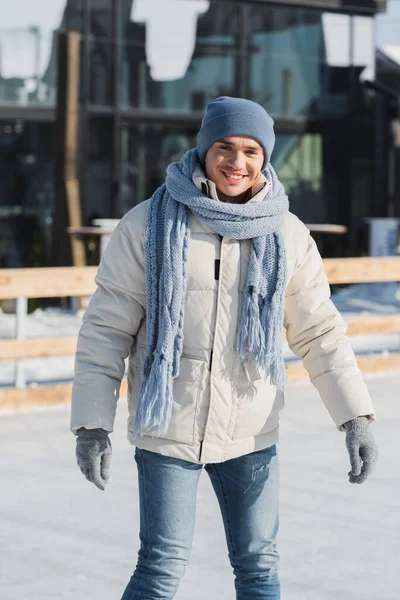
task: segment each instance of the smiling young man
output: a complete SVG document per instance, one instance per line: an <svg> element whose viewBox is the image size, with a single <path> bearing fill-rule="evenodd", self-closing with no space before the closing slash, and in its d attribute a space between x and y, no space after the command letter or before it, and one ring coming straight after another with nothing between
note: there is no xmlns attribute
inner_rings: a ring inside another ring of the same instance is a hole
<svg viewBox="0 0 400 600"><path fill-rule="evenodd" d="M270 161L275 139L272 119L261 106L245 99L220 97L209 104L198 135L198 146L168 168L165 184L148 200L127 213L114 232L100 264L96 280L98 288L87 309L79 335L72 403L71 428L77 436L76 456L84 476L102 490L108 481L111 452L110 440L125 360L129 356L128 385L128 438L136 447L140 505L140 551L135 571L123 595L123 600L174 599L190 553L194 529L197 483L203 469L208 473L221 509L238 600L278 600L280 596L277 549L279 476L277 456L279 413L282 408L285 371L282 353L282 326L286 328L288 344L301 359L338 429L344 432L351 463L350 482L363 483L375 465L377 450L368 425L375 412L345 332L345 324L329 298L329 289L320 256L307 228L288 210L288 199Z"/></svg>

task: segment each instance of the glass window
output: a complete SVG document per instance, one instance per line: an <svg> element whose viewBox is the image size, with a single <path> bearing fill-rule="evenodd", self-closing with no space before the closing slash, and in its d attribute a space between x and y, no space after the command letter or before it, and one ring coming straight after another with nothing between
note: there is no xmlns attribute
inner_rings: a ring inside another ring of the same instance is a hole
<svg viewBox="0 0 400 600"><path fill-rule="evenodd" d="M114 102L114 79L116 75L114 65L114 59L116 47L115 40L113 39L114 31L113 23L114 17L113 0L92 0L89 4L89 25L90 33L89 37L85 39L85 43L88 44L89 60L89 70L88 74L89 82L89 101L91 105L111 106Z"/></svg>
<svg viewBox="0 0 400 600"><path fill-rule="evenodd" d="M324 116L341 116L350 110L350 95L352 87L352 78L365 79L374 77L373 19L369 17L352 17L348 15L328 13L312 10L264 6L252 6L250 13L248 54L249 70L249 97L265 106L272 115L278 117L307 115Z"/></svg>
<svg viewBox="0 0 400 600"><path fill-rule="evenodd" d="M363 132L365 140L361 164L353 162L354 152L349 141L348 122L344 120L340 123L334 122L326 123L323 133L308 133L300 135L278 134L271 161L289 197L290 210L306 223L327 223L343 225L350 225L350 204L352 213L358 216L367 214L369 199L372 187L370 178L371 168L370 144L367 132ZM354 195L350 203L349 195L350 186L354 186L363 191ZM358 150L357 157L361 156Z"/></svg>
<svg viewBox="0 0 400 600"><path fill-rule="evenodd" d="M238 19L239 9L237 4L227 2L215 3L201 0L135 0L124 26L123 34L121 99L124 107L155 108L174 111L186 111L203 110L210 99L220 95L235 95L235 75L238 70L239 52Z"/></svg>
<svg viewBox="0 0 400 600"><path fill-rule="evenodd" d="M325 223L327 218L326 206L322 192L322 173L323 169L322 158L322 136L318 134L292 135L279 134L277 138L271 160L279 178L283 184L290 200L290 210L296 214L301 220L311 223Z"/></svg>
<svg viewBox="0 0 400 600"><path fill-rule="evenodd" d="M79 30L81 23L81 0L34 0L14 0L7 3L7 9L2 12L0 27L0 104L21 106L32 105L53 106L56 100L56 59L55 55L56 43L55 34L60 27Z"/></svg>
<svg viewBox="0 0 400 600"><path fill-rule="evenodd" d="M363 67L366 71L362 77L374 78L375 47L374 46L374 22L372 18L368 17L352 17L348 15L325 13L322 18L327 59L327 63L332 66L341 67L348 67L351 65L358 67Z"/></svg>
<svg viewBox="0 0 400 600"><path fill-rule="evenodd" d="M109 39L113 37L113 0L93 0L89 3L90 9L90 32L91 36L101 39Z"/></svg>
<svg viewBox="0 0 400 600"><path fill-rule="evenodd" d="M112 41L105 39L92 38L88 40L89 48L90 61L89 78L90 82L89 87L89 93L90 103L94 105L101 105L108 106L114 103L114 83L113 79L114 69L113 65L114 57L114 45Z"/></svg>
<svg viewBox="0 0 400 600"><path fill-rule="evenodd" d="M321 94L321 67L325 60L325 51L321 18L321 13L316 11L263 6L254 6L250 11L248 57L249 65L249 97L266 107L273 116L286 116L308 114L313 110L312 103Z"/></svg>
<svg viewBox="0 0 400 600"><path fill-rule="evenodd" d="M165 180L167 166L172 162L179 160L185 152L196 145L197 130L188 130L187 128L169 127L161 124L149 126L145 125L129 126L123 128L121 134L121 158L119 191L117 201L118 206L117 212L120 217L137 204L150 197L154 192Z"/></svg>
<svg viewBox="0 0 400 600"><path fill-rule="evenodd" d="M85 176L82 173L82 178L85 177L85 194L82 205L83 223L92 224L93 219L109 217L110 218L114 216L114 208L115 194L113 188L113 120L111 116L103 116L101 117L93 116L89 119L88 128L88 152Z"/></svg>
<svg viewBox="0 0 400 600"><path fill-rule="evenodd" d="M54 205L53 172L53 124L26 123L18 120L6 122L0 122L0 268L15 267L31 267L51 264L51 233Z"/></svg>

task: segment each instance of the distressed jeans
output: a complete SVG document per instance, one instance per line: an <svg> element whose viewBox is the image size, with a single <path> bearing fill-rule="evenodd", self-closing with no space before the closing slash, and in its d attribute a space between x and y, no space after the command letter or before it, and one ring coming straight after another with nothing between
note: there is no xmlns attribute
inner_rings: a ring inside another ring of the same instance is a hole
<svg viewBox="0 0 400 600"><path fill-rule="evenodd" d="M236 600L280 600L280 586L278 574L278 555L275 543L278 526L278 498L279 476L277 451L275 446L227 461L203 466L209 476L220 506L224 525L229 557L235 578ZM188 562L194 533L197 487L203 465L168 457L136 448L135 457L138 468L140 512L140 547L136 569L123 595L121 600L169 600L174 598Z"/></svg>

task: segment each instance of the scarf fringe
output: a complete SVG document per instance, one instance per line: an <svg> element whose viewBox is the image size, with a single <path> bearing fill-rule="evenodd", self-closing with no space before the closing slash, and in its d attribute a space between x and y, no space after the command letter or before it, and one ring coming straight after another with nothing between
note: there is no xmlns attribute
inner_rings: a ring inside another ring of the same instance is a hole
<svg viewBox="0 0 400 600"><path fill-rule="evenodd" d="M241 324L238 333L238 337L237 341L238 345L238 350L242 358L245 358L247 352L248 324L249 319L248 315L249 311L250 298L248 293L244 293L242 301Z"/></svg>
<svg viewBox="0 0 400 600"><path fill-rule="evenodd" d="M248 314L248 350L251 355L255 356L259 355L264 347L265 339L265 334L260 319L260 313L258 296L252 287L250 294L250 298Z"/></svg>
<svg viewBox="0 0 400 600"><path fill-rule="evenodd" d="M287 381L286 368L282 355L275 354L270 364L270 372L271 382L280 390L282 390Z"/></svg>
<svg viewBox="0 0 400 600"><path fill-rule="evenodd" d="M281 338L282 334L280 325L282 309L279 305L275 294L272 301L263 299L261 312L259 308L259 296L254 293L254 289L249 288L243 297L241 325L238 334L238 349L242 360L246 360L250 357L256 361L257 365L265 371L265 380L269 376L272 384L282 390L286 382L286 368L281 351L277 350L281 348L282 343Z"/></svg>
<svg viewBox="0 0 400 600"><path fill-rule="evenodd" d="M170 419L172 408L172 369L165 358L157 353L155 353L154 358L148 378L143 380L139 396L139 400L134 425L134 429L133 433L134 437L142 435L162 436L166 434Z"/></svg>

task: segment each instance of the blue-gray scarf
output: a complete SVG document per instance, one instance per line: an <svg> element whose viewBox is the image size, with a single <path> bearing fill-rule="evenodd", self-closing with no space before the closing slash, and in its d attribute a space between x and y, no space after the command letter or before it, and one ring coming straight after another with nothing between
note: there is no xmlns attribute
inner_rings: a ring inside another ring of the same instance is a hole
<svg viewBox="0 0 400 600"><path fill-rule="evenodd" d="M282 389L285 381L285 367L282 355L281 329L283 324L284 296L286 284L286 256L281 232L285 215L288 210L288 200L273 168L269 164L263 172L271 183L264 201L244 204L224 203L208 198L197 189L191 178L198 158L194 148L186 153L180 162L171 164L167 170L166 182L154 194L150 200L144 240L147 302L147 350L143 370L143 378L134 427L134 435L148 434L162 437L167 431L171 416L173 379L178 376L183 343L183 328L188 249L190 236L190 211L219 234L236 240L251 239L252 243L246 285L243 295L241 322L238 334L238 349L242 359L254 358L274 385Z"/></svg>

